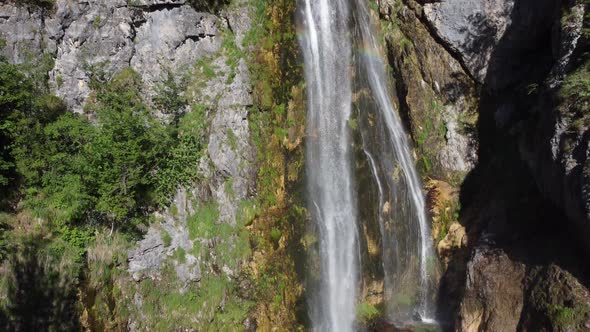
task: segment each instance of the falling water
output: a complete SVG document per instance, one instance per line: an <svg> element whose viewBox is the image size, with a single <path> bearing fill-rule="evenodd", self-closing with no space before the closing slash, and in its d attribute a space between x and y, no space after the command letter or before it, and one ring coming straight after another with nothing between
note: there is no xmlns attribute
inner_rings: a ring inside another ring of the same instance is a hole
<svg viewBox="0 0 590 332"><path fill-rule="evenodd" d="M308 198L313 217L319 228L321 271L321 284L317 303L313 304L315 312L321 312L313 322L315 331L336 331L343 332L352 331L355 314L356 291L358 276L358 259L357 208L354 191L353 160L351 150L352 140L350 130L347 124L352 108L352 87L350 71L352 49L349 30L350 14L347 0L302 0L302 19L307 35L301 41L304 56L308 98L308 137L306 148Z"/></svg>
<svg viewBox="0 0 590 332"><path fill-rule="evenodd" d="M353 331L359 283L359 213L357 209L352 135L349 123L353 114L353 104L357 106L363 150L379 196L379 202L363 202L363 209L373 204L379 204L378 220L381 233L386 306L391 320L412 320L418 314L421 321L429 321L432 314L432 277L429 266L433 253L421 184L415 168L408 139L388 93L388 82L384 63L380 57L365 0L299 0L299 21L305 32L299 37L304 56L308 101L306 159L308 205L318 232L320 271L318 293L310 295L310 310L314 331ZM409 308L401 308L394 303L404 296L412 299ZM361 92L353 99L353 91L369 91L366 103L359 102ZM374 121L369 120L369 113L374 114Z"/></svg>
<svg viewBox="0 0 590 332"><path fill-rule="evenodd" d="M403 174L403 181L405 185L401 188L395 184L389 186L399 196L406 196L410 211L402 211L405 218L404 222L408 223L411 229L413 223L417 223L419 237L416 241L406 240L409 244L417 243L419 255L419 290L418 313L422 321L431 322L433 313L431 288L433 276L428 265L429 261L435 261L426 210L425 201L422 191L422 187L415 167L407 137L399 116L395 111L389 94L387 90L388 82L385 69L385 65L380 57L374 55L379 53L374 31L372 31L369 13L365 1L361 0L356 0L355 16L362 41L365 55L361 57L363 65L372 95L379 109L379 117L383 122L389 140L389 144ZM383 186L375 169L374 161L370 159L373 174L376 178L379 189L380 200L383 201ZM397 201L403 204L404 202L397 197ZM383 239L389 239L383 233ZM410 232L404 236L412 236ZM387 155L379 154L383 158ZM384 267L386 275L388 269ZM399 273L404 271L394 271Z"/></svg>

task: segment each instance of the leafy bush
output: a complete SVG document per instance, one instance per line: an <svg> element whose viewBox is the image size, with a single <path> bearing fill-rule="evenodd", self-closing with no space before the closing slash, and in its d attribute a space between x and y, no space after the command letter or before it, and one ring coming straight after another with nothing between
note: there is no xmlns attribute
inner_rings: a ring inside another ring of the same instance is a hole
<svg viewBox="0 0 590 332"><path fill-rule="evenodd" d="M53 7L55 3L55 0L18 0L17 2L29 5L38 6L40 7L49 9Z"/></svg>
<svg viewBox="0 0 590 332"><path fill-rule="evenodd" d="M206 11L214 13L217 12L226 6L230 3L230 0L190 0L190 3L196 10L201 11Z"/></svg>
<svg viewBox="0 0 590 332"><path fill-rule="evenodd" d="M197 179L197 166L205 148L207 124L205 107L198 105L186 114L175 114L175 120L169 125L163 124L143 101L141 93L142 83L138 74L128 67L107 81L93 83L95 91L89 100L86 111L92 116L85 117L67 112L64 103L57 97L41 93L34 83L15 66L0 60L0 106L4 111L0 116L0 185L19 182L26 199L24 206L32 209L37 217L49 217L61 224L84 222L93 224L104 223L111 225L132 225L154 207L167 204L179 186L188 184ZM167 99L163 99L165 104L172 103ZM175 107L180 107L178 103L172 102Z"/></svg>

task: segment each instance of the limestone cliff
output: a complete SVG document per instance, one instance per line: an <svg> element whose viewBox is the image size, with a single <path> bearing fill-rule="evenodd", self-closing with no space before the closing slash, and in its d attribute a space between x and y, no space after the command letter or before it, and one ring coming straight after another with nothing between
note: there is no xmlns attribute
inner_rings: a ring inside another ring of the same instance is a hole
<svg viewBox="0 0 590 332"><path fill-rule="evenodd" d="M268 4L264 1L220 1L150 0L98 0L82 1L58 0L54 2L8 1L0 2L0 38L6 43L2 52L11 63L38 67L42 60L48 63L50 91L65 101L68 109L93 121L93 112L88 107L95 97L95 85L108 81L126 68L132 68L141 77L143 99L155 109L163 122L172 121L168 111L158 103L163 97L184 98L182 114L205 114L206 144L204 156L192 166L198 181L180 188L167 208L151 211L150 222L140 225L140 238L130 241L120 234L98 234L86 255L86 270L78 289L81 324L86 330L249 330L275 328L290 330L297 327L295 306L300 305L301 283L294 270L301 229L293 228L289 221L304 224L305 213L294 208L293 195L285 192L287 186L296 186L301 168L302 95L296 66L286 77L281 73L294 63L286 58L295 56L294 25L289 23L294 9L294 3ZM39 321L56 318L39 316ZM287 157L293 162L285 169Z"/></svg>
<svg viewBox="0 0 590 332"><path fill-rule="evenodd" d="M587 4L582 1L408 1L379 1L379 12L395 77L401 113L405 115L421 158L431 156L425 179L436 179L428 185L437 249L447 269L440 283L439 310L447 330L464 331L581 331L590 328L588 295L587 242L588 224L586 178L588 147L586 139L588 128L582 101L568 87L578 83L586 69L587 51L586 18ZM444 122L441 134L422 139L422 132L431 122L449 115L460 121L460 125ZM442 152L446 145L471 163L445 163ZM458 165L469 165L458 179L449 177ZM434 97L441 102L438 107L427 105ZM460 128L460 136L453 135L454 128Z"/></svg>

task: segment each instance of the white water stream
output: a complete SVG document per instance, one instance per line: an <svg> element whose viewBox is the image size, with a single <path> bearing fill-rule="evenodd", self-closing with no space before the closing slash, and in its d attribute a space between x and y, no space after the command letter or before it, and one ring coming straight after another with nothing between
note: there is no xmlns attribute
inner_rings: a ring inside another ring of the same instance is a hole
<svg viewBox="0 0 590 332"><path fill-rule="evenodd" d="M411 315L417 314L423 322L431 321L433 316L432 277L429 267L429 260L434 261L429 225L421 183L414 164L408 139L399 116L394 109L388 89L388 81L383 60L378 56L364 56L353 51L359 49L368 54L379 54L374 32L371 27L370 16L365 0L299 0L300 22L305 32L300 38L304 59L308 101L306 155L307 191L310 212L318 230L320 274L318 292L310 297L312 324L315 331L349 332L355 330L357 296L360 283L359 234L359 215L355 179L355 162L353 154L353 137L349 123L352 115L354 72L363 73L372 98L372 104L383 132L376 135L384 153L366 148L372 143L363 140L364 150L379 197L379 202L361 202L363 207L379 203L379 224L382 235L384 280L386 291L385 301L394 301L407 281L417 289ZM385 205L398 204L393 210L398 212L385 215ZM401 169L401 181L391 179L395 169ZM391 304L390 319L396 320L395 306ZM365 132L372 130L369 126L364 126ZM396 221L386 225L390 218ZM395 223L403 225L396 229Z"/></svg>

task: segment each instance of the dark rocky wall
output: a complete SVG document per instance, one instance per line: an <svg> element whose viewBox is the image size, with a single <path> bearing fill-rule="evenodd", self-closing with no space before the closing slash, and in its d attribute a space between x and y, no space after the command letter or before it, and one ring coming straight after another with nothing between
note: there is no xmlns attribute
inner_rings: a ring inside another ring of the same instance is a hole
<svg viewBox="0 0 590 332"><path fill-rule="evenodd" d="M587 184L588 125L583 104L563 97L562 82L582 67L587 58L587 40L583 33L585 5L584 1L418 1L379 1L381 18L396 83L401 112L405 115L419 154L436 156L442 145L452 144L448 135L431 135L425 140L420 136L429 121L454 109L462 121L471 111L477 114L472 126L461 126L474 137L477 156L468 171L457 182L447 175L451 169L441 162L426 172L425 177L438 180L427 182L437 248L446 268L440 284L439 305L441 319L449 331L581 331L590 329L588 250L588 197ZM456 89L427 89L433 82L452 81ZM440 212L453 207L456 200L460 202L460 212L450 215ZM433 97L442 102L443 108L423 107ZM423 61L434 53L438 61ZM466 97L467 103L458 102L457 95ZM451 183L452 189L439 180Z"/></svg>

